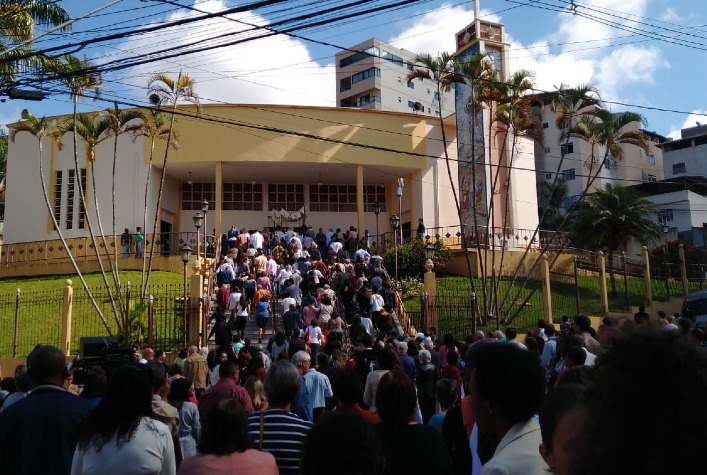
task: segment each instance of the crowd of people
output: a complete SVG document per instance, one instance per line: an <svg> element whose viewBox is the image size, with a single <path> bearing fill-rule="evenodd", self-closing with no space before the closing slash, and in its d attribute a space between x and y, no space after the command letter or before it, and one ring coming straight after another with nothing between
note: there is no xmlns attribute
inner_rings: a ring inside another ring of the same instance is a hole
<svg viewBox="0 0 707 475"><path fill-rule="evenodd" d="M90 369L82 388L75 389L61 350L48 345L36 348L13 379L17 390L5 398L0 413L0 466L3 473L22 474L48 473L195 474L274 473L289 474L547 474L703 473L701 449L707 441L705 406L707 402L707 360L702 341L688 317L671 323L662 315L625 322L606 317L595 332L588 317L580 315L556 325L540 322L521 342L512 328L486 335L481 332L459 341L450 334L438 339L435 328L406 338L387 333L376 339L368 333L349 349L332 342L315 354L297 334L288 341L281 332L268 350L249 341L235 354L224 347L204 355L192 346L167 367L164 353L146 348L136 361L110 370ZM289 351L276 351L283 341L289 344Z"/></svg>
<svg viewBox="0 0 707 475"><path fill-rule="evenodd" d="M543 475L550 471L558 475L702 473L701 448L707 441L705 407L707 400L707 353L702 345L704 335L689 318L671 318L661 312L652 318L642 308L632 322L605 317L595 331L588 316L563 317L556 325L542 321L522 338L513 328L459 338L447 333L440 338L434 326L414 335L400 334L394 323L395 297L380 257L368 254L367 241L353 227L344 233L311 229L238 232L235 226L223 237L224 251L215 269L218 288L212 331L214 349L191 346L182 350L169 365L166 352L144 347L129 364L84 370L79 386L58 347L38 346L13 376L0 381L0 472L16 474L283 474L388 474ZM253 317L260 330L256 342L245 336L245 325ZM281 326L266 340L264 330L275 313Z"/></svg>

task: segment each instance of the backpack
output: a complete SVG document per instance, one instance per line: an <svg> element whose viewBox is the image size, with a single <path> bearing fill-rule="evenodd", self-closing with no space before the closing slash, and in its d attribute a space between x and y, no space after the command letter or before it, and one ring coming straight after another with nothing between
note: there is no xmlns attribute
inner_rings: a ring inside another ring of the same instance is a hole
<svg viewBox="0 0 707 475"><path fill-rule="evenodd" d="M312 343L312 337L308 328L303 335L302 338L308 346L309 345Z"/></svg>

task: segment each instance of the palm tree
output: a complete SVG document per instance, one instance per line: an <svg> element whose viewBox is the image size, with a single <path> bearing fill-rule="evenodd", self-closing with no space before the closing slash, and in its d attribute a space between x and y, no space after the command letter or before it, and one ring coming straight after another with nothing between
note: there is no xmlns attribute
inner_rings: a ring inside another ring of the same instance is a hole
<svg viewBox="0 0 707 475"><path fill-rule="evenodd" d="M60 135L56 127L56 123L43 117L39 119L26 110L21 113L23 121L16 125L12 130L10 136L13 141L18 133L23 132L29 133L37 139L38 143L38 157L40 181L45 202L54 227L62 243L63 247L66 251L70 261L98 315L105 327L109 335L112 336L112 332L101 310L91 292L85 280L73 255L70 251L55 214L48 195L43 168L43 142L47 137L56 143L61 149Z"/></svg>
<svg viewBox="0 0 707 475"><path fill-rule="evenodd" d="M467 243L455 180L452 174L447 147L447 141L441 101L443 91L449 91L453 84L466 82L464 76L459 73L455 59L447 53L442 53L440 57L434 59L428 54L417 55L414 63L421 64L425 68L416 68L406 76L408 81L418 78L432 79L437 84L438 109L445 162L452 191L460 227L462 247L466 258L467 268L472 292L475 292L475 287L470 258L467 248ZM476 329L476 319L472 323L472 332Z"/></svg>
<svg viewBox="0 0 707 475"><path fill-rule="evenodd" d="M143 224L143 230L147 230L147 215L149 188L153 163L155 145L158 140L166 140L171 135L170 146L177 151L179 149L178 134L176 130L170 128L168 121L158 110L150 109L144 118L142 127L134 131L134 139L140 136L144 137L150 141L150 151L145 188L144 199ZM144 288L146 265L145 252L143 254L141 280L140 289Z"/></svg>
<svg viewBox="0 0 707 475"><path fill-rule="evenodd" d="M567 183L563 178L554 183L550 183L545 181L538 183L538 194L542 204L541 219L539 226L541 230L561 230L562 215L561 210L567 198L569 188Z"/></svg>
<svg viewBox="0 0 707 475"><path fill-rule="evenodd" d="M0 4L0 90L10 86L15 82L17 71L36 71L49 70L54 71L59 67L60 62L43 54L34 53L26 43L33 38L36 25L40 24L58 27L70 19L69 14L55 2L46 0L2 0ZM58 30L64 32L70 31L70 25L66 25Z"/></svg>
<svg viewBox="0 0 707 475"><path fill-rule="evenodd" d="M634 188L608 185L606 189L600 189L589 195L580 206L578 210L574 227L574 239L576 243L590 250L606 249L608 256L612 298L617 295L616 284L613 269L613 258L616 250L625 250L630 240L635 240L644 245L658 239L662 234L662 227L650 217L656 217L659 213L654 204L641 196ZM586 232L589 228L593 232Z"/></svg>
<svg viewBox="0 0 707 475"><path fill-rule="evenodd" d="M116 179L116 170L118 143L118 138L121 134L128 133L137 133L142 127L142 123L145 119L145 115L141 111L131 110L123 110L119 108L117 102L114 102L114 108L103 111L100 116L108 129L114 138L113 144L112 181L112 222L114 258L111 267L119 296L121 293L121 288L118 270L118 254L116 220L116 195L115 191Z"/></svg>
<svg viewBox="0 0 707 475"><path fill-rule="evenodd" d="M164 156L153 225L153 236L145 281L141 293L142 298L145 298L151 274L155 243L156 240L154 236L157 230L159 214L168 162L169 152L173 136L175 113L178 103L184 101L194 104L198 114L201 110L199 98L194 88L195 82L188 75L184 75L180 72L176 80L163 73L156 74L149 79L148 90L151 101L159 106L166 105L171 105L171 116Z"/></svg>

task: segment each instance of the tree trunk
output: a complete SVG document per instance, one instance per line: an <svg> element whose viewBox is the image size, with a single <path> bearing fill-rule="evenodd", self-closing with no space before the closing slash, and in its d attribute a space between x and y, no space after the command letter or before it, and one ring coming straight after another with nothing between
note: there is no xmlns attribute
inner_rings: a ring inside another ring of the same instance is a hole
<svg viewBox="0 0 707 475"><path fill-rule="evenodd" d="M145 187L144 203L143 222L143 231L147 230L147 212L148 198L149 186L151 175L151 171L153 164L155 142L155 138L151 138L151 144L149 161ZM140 286L141 292L141 299L145 300L146 296L145 276L146 266L146 253L143 251L142 260L141 282Z"/></svg>
<svg viewBox="0 0 707 475"><path fill-rule="evenodd" d="M618 295L616 287L616 283L614 271L613 266L614 249L613 248L608 251L608 264L609 272L611 287L611 292L610 296L615 299Z"/></svg>

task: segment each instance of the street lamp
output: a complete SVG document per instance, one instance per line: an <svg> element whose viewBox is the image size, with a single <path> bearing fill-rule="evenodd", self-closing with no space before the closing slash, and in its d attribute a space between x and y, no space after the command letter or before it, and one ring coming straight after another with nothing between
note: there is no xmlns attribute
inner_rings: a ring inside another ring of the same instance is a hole
<svg viewBox="0 0 707 475"><path fill-rule="evenodd" d="M379 223L378 218L382 207L380 203L376 201L373 205L373 211L376 217L376 253L379 254L379 246L380 240L379 227Z"/></svg>
<svg viewBox="0 0 707 475"><path fill-rule="evenodd" d="M390 224L394 231L394 244L395 266L395 277L396 285L398 285L398 267L397 232L400 223L400 219L397 214L393 214L390 219Z"/></svg>
<svg viewBox="0 0 707 475"><path fill-rule="evenodd" d="M425 257L426 257L425 268L427 272L431 272L434 267L433 259L434 259L436 248L432 243L428 243L424 249Z"/></svg>
<svg viewBox="0 0 707 475"><path fill-rule="evenodd" d="M197 248L196 255L198 261L200 258L200 239L199 230L202 226L204 221L204 217L201 212L197 212L193 217L193 222L195 227L197 231Z"/></svg>
<svg viewBox="0 0 707 475"><path fill-rule="evenodd" d="M192 252L192 248L185 242L179 251L181 259L183 263L183 344L186 345L187 341L187 264L191 258Z"/></svg>
<svg viewBox="0 0 707 475"><path fill-rule="evenodd" d="M207 240L207 233L206 216L209 209L209 203L207 200L203 200L202 203L201 210L203 214L204 228L204 239L205 243L204 248L204 262L206 262L207 254L207 249L208 245Z"/></svg>

